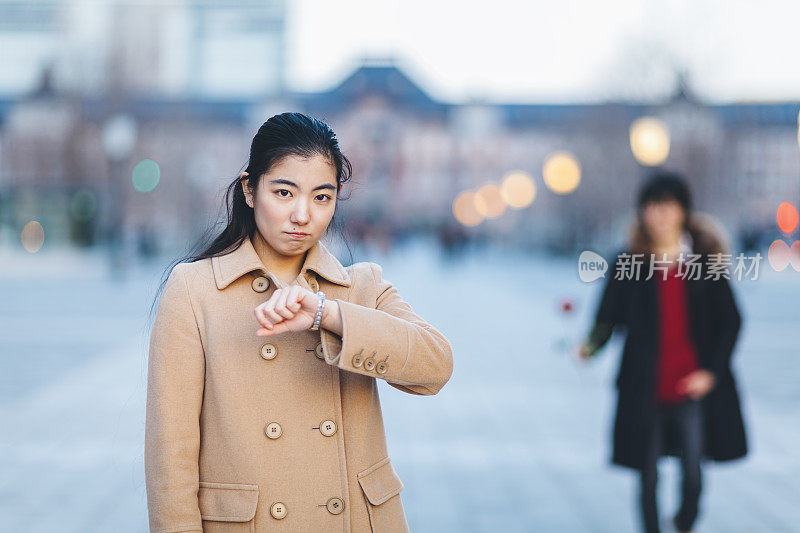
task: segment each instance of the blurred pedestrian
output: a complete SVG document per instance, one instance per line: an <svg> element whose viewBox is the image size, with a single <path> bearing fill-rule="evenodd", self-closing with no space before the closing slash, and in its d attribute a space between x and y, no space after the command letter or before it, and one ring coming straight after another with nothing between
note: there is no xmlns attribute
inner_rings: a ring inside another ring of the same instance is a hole
<svg viewBox="0 0 800 533"><path fill-rule="evenodd" d="M381 379L403 392L434 396L453 373L453 357L448 339L412 311L376 263L360 262L346 268L319 241L331 226L339 193L352 172L333 131L323 122L299 113L282 113L264 122L252 141L248 168L229 185L226 198L228 224L202 253L176 265L167 278L150 338L145 435L145 472L150 528L155 533L186 531L408 531L400 493L404 487L389 459L376 380Z"/></svg>
<svg viewBox="0 0 800 533"><path fill-rule="evenodd" d="M681 505L671 522L678 531L690 531L698 516L702 483L701 460L729 461L746 455L747 447L737 388L729 361L740 329L741 317L727 278L712 273L721 267L723 255L728 253L724 232L710 215L693 211L690 190L682 175L657 169L639 192L637 215L631 225L627 247L619 252L609 268L592 329L577 355L585 361L605 345L615 330L622 330L627 335L615 384L618 390L611 463L639 470L641 484L639 500L643 530L652 533L660 531L656 499L657 468L659 457L667 455L681 458ZM636 276L634 253L642 259L641 272Z"/></svg>

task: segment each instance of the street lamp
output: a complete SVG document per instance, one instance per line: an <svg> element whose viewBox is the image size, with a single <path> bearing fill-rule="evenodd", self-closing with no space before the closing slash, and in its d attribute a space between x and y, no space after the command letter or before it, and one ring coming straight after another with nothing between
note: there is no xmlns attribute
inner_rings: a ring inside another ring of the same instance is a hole
<svg viewBox="0 0 800 533"><path fill-rule="evenodd" d="M670 149L670 133L665 123L656 117L641 117L633 122L630 127L629 133L631 149L634 156L639 163L646 166L659 166L667 159Z"/></svg>
<svg viewBox="0 0 800 533"><path fill-rule="evenodd" d="M109 197L111 211L109 233L109 247L112 275L122 273L125 264L124 260L124 243L123 239L127 191L128 187L124 167L136 144L138 133L138 127L134 118L126 114L120 113L112 116L106 121L102 131L102 145L109 163L110 174L109 179Z"/></svg>

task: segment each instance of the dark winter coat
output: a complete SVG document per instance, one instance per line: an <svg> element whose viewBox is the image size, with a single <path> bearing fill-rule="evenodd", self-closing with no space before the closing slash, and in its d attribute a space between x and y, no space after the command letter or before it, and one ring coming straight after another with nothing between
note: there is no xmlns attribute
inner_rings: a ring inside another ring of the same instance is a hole
<svg viewBox="0 0 800 533"><path fill-rule="evenodd" d="M614 331L625 332L626 338L616 382L618 393L613 433L612 463L631 468L642 469L647 437L655 420L655 395L659 332L659 311L656 273L647 281L648 265L644 264L640 279L615 279L615 273L620 261L618 253L609 263L604 290L596 312L594 326L589 336L590 349L593 354L608 341ZM690 218L688 229L693 241L692 252L703 254L701 275L696 279L685 278L688 320L691 338L697 353L699 366L712 372L717 380L715 386L702 400L704 412L705 458L722 462L746 456L747 446L736 381L731 370L731 358L742 320L729 283L725 278L707 279L709 254L727 253L724 235L709 216L698 213ZM665 433L661 455L681 456L676 436L671 427ZM634 222L626 249L619 252L644 253L641 246L642 234Z"/></svg>

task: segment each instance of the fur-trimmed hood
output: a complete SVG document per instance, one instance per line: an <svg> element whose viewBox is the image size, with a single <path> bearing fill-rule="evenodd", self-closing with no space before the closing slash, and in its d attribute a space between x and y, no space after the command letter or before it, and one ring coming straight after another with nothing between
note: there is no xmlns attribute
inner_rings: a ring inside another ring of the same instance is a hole
<svg viewBox="0 0 800 533"><path fill-rule="evenodd" d="M698 253L704 255L721 253L726 254L731 253L730 238L721 223L714 217L708 213L693 211L689 216L687 227L687 232L690 239L692 253ZM651 252L649 242L637 217L633 217L628 226L627 239L627 246L630 252L647 254Z"/></svg>

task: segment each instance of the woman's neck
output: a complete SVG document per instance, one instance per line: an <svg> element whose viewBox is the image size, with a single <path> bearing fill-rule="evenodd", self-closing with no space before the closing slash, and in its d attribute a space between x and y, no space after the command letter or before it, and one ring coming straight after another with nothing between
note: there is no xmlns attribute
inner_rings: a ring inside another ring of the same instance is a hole
<svg viewBox="0 0 800 533"><path fill-rule="evenodd" d="M254 248L262 262L268 271L272 273L287 284L291 284L296 279L300 272L305 259L305 253L294 256L285 256L278 253L264 240L260 233L256 232L252 240Z"/></svg>

